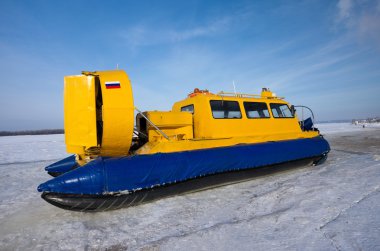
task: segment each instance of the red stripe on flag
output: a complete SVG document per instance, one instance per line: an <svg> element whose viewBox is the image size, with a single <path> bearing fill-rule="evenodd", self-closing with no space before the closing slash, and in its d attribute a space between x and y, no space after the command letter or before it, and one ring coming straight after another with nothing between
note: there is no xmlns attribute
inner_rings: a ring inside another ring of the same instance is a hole
<svg viewBox="0 0 380 251"><path fill-rule="evenodd" d="M106 89L115 89L120 88L120 85L115 86L113 85L109 85L111 86L106 86Z"/></svg>

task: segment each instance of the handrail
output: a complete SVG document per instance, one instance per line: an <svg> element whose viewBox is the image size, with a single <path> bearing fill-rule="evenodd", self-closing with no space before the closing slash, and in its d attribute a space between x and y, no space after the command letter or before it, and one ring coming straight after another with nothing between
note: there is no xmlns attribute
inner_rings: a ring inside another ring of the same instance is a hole
<svg viewBox="0 0 380 251"><path fill-rule="evenodd" d="M313 124L312 128L314 128L314 125L315 119L313 111L312 112L311 108L308 107L303 105L294 105L295 109L297 107L305 108L309 110L311 112ZM302 112L302 123L304 123L303 113L303 109Z"/></svg>
<svg viewBox="0 0 380 251"><path fill-rule="evenodd" d="M299 107L308 109L311 113L313 121L315 121L314 114L312 110L310 110L312 109L308 107L303 105L294 105L294 107Z"/></svg>
<svg viewBox="0 0 380 251"><path fill-rule="evenodd" d="M221 91L216 94L216 95L221 96L229 96L242 98L246 97L249 98L253 98L270 99L284 99L284 97L279 97L275 96L271 97L262 96L257 94L253 94L237 93L227 92Z"/></svg>
<svg viewBox="0 0 380 251"><path fill-rule="evenodd" d="M170 138L161 130L150 120L136 107L135 106L135 110L151 124L159 133L169 141L170 141Z"/></svg>

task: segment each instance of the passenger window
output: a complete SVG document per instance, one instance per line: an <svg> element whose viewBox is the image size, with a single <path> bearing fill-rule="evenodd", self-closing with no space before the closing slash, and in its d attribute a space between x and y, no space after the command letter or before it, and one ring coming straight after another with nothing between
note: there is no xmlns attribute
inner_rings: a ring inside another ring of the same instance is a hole
<svg viewBox="0 0 380 251"><path fill-rule="evenodd" d="M243 102L247 118L268 118L270 117L268 108L266 103L260 102Z"/></svg>
<svg viewBox="0 0 380 251"><path fill-rule="evenodd" d="M271 103L270 106L273 116L273 117L278 118L292 118L294 117L291 112L287 104L281 104Z"/></svg>
<svg viewBox="0 0 380 251"><path fill-rule="evenodd" d="M186 105L188 106L181 107L181 111L185 111L189 112L194 113L194 105L192 104L190 105Z"/></svg>
<svg viewBox="0 0 380 251"><path fill-rule="evenodd" d="M210 102L213 118L218 119L239 119L242 117L239 105L237 101L233 101L215 100L211 100Z"/></svg>

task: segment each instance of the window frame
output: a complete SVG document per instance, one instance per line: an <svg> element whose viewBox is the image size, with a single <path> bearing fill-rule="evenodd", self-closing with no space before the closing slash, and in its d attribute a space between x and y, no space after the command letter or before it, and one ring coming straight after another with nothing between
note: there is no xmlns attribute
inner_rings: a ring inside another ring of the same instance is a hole
<svg viewBox="0 0 380 251"><path fill-rule="evenodd" d="M217 100L209 100L209 102L211 113L213 119L229 119L227 120L234 119L242 119L243 117L242 108L241 110L240 103L238 101L232 100L219 100L215 99ZM238 106L240 114L240 117L236 118L232 117L234 118L215 118L214 115L211 102L214 102L212 101L225 102L236 102Z"/></svg>
<svg viewBox="0 0 380 251"><path fill-rule="evenodd" d="M262 102L248 101L243 101L243 105L245 112L246 118L249 119L269 119L274 116L271 116L271 113L267 103L266 102ZM247 103L260 103L265 105L267 109L268 113L268 117L250 117L248 116L248 112L245 105Z"/></svg>
<svg viewBox="0 0 380 251"><path fill-rule="evenodd" d="M291 112L291 110L288 104L284 103L269 103L270 111L272 115L273 118L276 119L290 119L295 118L295 114L294 116ZM279 117L274 116L271 105L273 104L276 105L285 105L287 106L289 110L291 115L293 116L290 117L281 117L277 116Z"/></svg>
<svg viewBox="0 0 380 251"><path fill-rule="evenodd" d="M181 109L181 111L182 112L192 112L190 113L194 114L194 104L191 104L183 106L179 109ZM192 107L192 111L190 111L182 110L183 108L187 108L185 107Z"/></svg>

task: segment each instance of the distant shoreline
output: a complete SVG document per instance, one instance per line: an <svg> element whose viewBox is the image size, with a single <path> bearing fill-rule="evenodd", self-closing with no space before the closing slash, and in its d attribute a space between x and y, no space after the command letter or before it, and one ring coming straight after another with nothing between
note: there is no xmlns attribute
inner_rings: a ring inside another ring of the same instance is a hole
<svg viewBox="0 0 380 251"><path fill-rule="evenodd" d="M41 130L32 130L14 131L0 131L0 137L5 136L12 136L29 135L41 135L60 134L64 134L64 130L62 129L43 129Z"/></svg>

